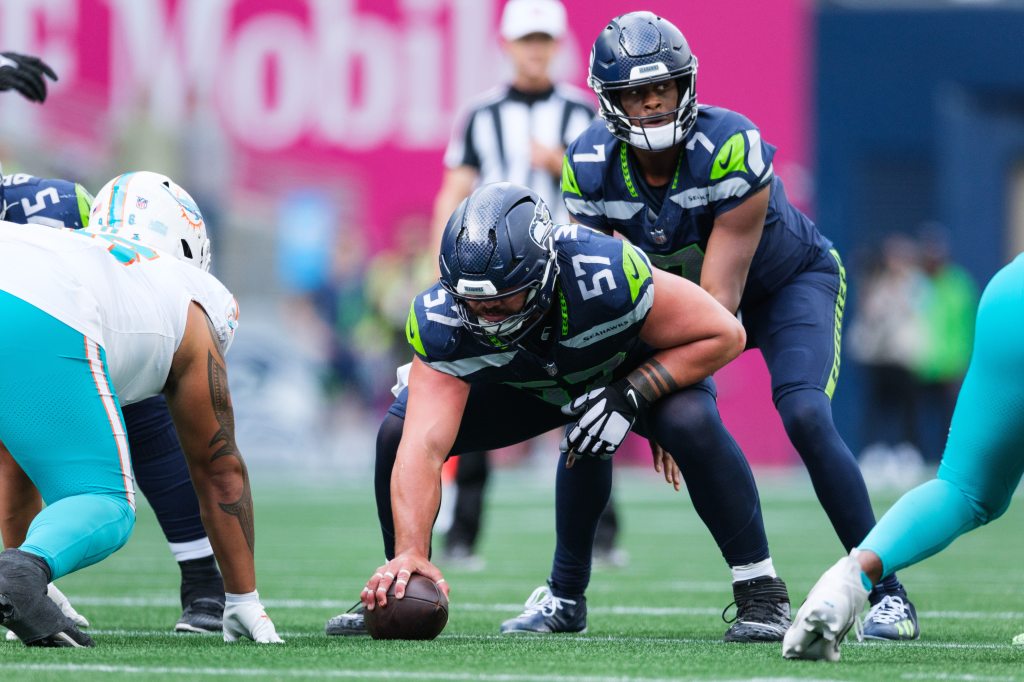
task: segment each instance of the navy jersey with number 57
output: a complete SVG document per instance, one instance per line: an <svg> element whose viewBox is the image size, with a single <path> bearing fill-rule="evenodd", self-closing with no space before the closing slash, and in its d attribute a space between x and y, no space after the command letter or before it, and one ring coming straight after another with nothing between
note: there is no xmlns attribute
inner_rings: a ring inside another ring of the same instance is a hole
<svg viewBox="0 0 1024 682"><path fill-rule="evenodd" d="M558 406L596 387L608 384L623 371L636 365L632 362L619 369L625 361L649 356L653 350L639 339L639 333L654 300L653 280L648 259L638 248L580 225L554 226L555 244L559 269L555 300L545 320L532 331L527 346L504 349L491 346L464 328L450 296L438 283L414 298L406 326L407 338L419 358L434 369L472 383L500 383L522 389Z"/></svg>
<svg viewBox="0 0 1024 682"><path fill-rule="evenodd" d="M628 145L611 135L603 121L596 121L568 147L563 164L562 195L568 209L578 222L607 232L618 231L649 255L654 265L698 283L707 245L716 217L734 208L765 187L770 187L770 199L762 238L752 261L744 294L744 302L755 301L771 293L830 249L832 244L820 233L811 220L789 203L780 179L775 175L772 164L775 148L761 139L759 130L745 116L721 107L701 106L693 129L685 145L670 186L651 189L643 179Z"/></svg>
<svg viewBox="0 0 1024 682"><path fill-rule="evenodd" d="M90 206L93 196L79 184L61 179L43 179L28 174L16 173L4 177L2 183L2 194L3 206L0 212L0 219L21 224L33 223L56 228L64 227L78 229L87 226Z"/></svg>

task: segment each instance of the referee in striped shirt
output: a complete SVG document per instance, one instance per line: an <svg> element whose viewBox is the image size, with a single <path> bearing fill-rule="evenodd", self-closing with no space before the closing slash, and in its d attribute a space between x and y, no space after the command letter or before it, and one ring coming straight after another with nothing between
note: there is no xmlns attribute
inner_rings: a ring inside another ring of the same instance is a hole
<svg viewBox="0 0 1024 682"><path fill-rule="evenodd" d="M513 82L492 89L474 100L454 131L444 158L445 172L441 189L435 201L433 223L437 243L447 221L458 205L479 184L507 181L525 185L537 192L549 206L555 223L569 222L559 189L563 151L593 120L595 112L590 95L570 85L552 82L549 65L557 52L566 27L565 9L558 0L509 0L503 13L500 32L514 69Z"/></svg>
<svg viewBox="0 0 1024 682"><path fill-rule="evenodd" d="M500 30L505 50L515 68L512 82L495 88L476 98L454 130L444 158L445 170L442 186L435 200L432 224L434 243L439 244L447 219L477 185L505 181L526 185L538 193L548 205L555 223L567 223L570 219L561 199L560 180L564 150L593 120L595 113L589 94L572 86L551 81L550 68L566 29L566 11L559 0L509 0L504 8ZM458 457L453 521L445 536L444 560L471 570L484 568L475 551L483 509L483 497L489 471L488 453L468 453ZM624 554L613 547L618 525L611 502L599 525L595 545L595 559L624 562Z"/></svg>

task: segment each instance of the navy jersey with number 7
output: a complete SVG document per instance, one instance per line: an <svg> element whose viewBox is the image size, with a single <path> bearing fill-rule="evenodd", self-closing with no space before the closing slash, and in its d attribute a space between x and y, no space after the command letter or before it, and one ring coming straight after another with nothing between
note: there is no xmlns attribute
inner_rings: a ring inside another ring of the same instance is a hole
<svg viewBox="0 0 1024 682"><path fill-rule="evenodd" d="M737 206L763 188L770 187L771 194L762 237L752 261L742 301L756 301L773 292L817 260L832 247L810 219L790 204L772 163L776 148L761 139L760 132L749 119L735 112L717 106L700 106L696 122L683 150L669 187L652 189L644 182L628 145L611 135L603 121L596 121L568 147L563 163L562 196L569 211L579 223L608 232L617 231L646 252L655 266L699 283L704 256L716 216Z"/></svg>

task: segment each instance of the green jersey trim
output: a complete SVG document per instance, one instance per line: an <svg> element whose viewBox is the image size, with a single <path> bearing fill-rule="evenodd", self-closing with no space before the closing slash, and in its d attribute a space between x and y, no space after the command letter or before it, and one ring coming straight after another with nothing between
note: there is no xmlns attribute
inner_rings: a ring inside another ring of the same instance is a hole
<svg viewBox="0 0 1024 682"><path fill-rule="evenodd" d="M630 288L631 301L635 303L643 284L651 278L651 271L646 260L633 245L623 240L622 242L623 256L622 264L624 273Z"/></svg>
<svg viewBox="0 0 1024 682"><path fill-rule="evenodd" d="M419 331L414 299L410 307L410 310L406 325L406 333L407 341L420 356L426 356L426 352Z"/></svg>
<svg viewBox="0 0 1024 682"><path fill-rule="evenodd" d="M747 167L745 163L746 153L746 139L744 133L738 132L731 136L720 149L712 165L710 180L716 180L734 172L747 172Z"/></svg>
<svg viewBox="0 0 1024 682"><path fill-rule="evenodd" d="M578 196L582 195L575 177L574 171L570 163L567 154L563 158L561 182L561 191L565 193L570 193Z"/></svg>
<svg viewBox="0 0 1024 682"><path fill-rule="evenodd" d="M94 197L80 184L76 183L75 186L78 208L82 227L87 227L89 223L90 208Z"/></svg>

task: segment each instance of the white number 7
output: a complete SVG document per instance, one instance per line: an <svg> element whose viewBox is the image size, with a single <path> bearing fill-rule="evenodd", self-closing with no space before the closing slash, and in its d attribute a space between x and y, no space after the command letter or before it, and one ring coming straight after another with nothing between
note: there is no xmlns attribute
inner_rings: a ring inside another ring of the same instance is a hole
<svg viewBox="0 0 1024 682"><path fill-rule="evenodd" d="M579 279L578 283L584 300L596 297L607 291L615 289L616 285L610 268L603 268L595 273L591 278L592 285L589 289L583 280ZM583 278L588 273L582 268L583 263L593 264L610 265L610 258L599 256L580 255L573 256L572 261L575 274L579 278ZM602 280L607 288L602 290Z"/></svg>

